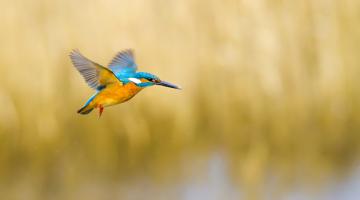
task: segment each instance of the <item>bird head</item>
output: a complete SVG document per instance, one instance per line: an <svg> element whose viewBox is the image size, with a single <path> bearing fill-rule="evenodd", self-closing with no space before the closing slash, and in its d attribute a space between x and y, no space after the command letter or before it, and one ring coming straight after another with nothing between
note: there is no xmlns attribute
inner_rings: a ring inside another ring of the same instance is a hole
<svg viewBox="0 0 360 200"><path fill-rule="evenodd" d="M181 89L181 88L173 84L162 80L156 76L150 73L144 72L137 72L134 77L131 77L127 79L132 82L133 82L138 86L143 88L155 85L158 85L176 89Z"/></svg>

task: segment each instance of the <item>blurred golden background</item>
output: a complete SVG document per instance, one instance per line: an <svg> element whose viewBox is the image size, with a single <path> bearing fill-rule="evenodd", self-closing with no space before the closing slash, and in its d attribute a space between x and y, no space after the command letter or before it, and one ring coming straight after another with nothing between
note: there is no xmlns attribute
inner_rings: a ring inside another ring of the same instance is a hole
<svg viewBox="0 0 360 200"><path fill-rule="evenodd" d="M345 191L360 185L359 179L360 111L360 1L352 0L302 0L295 1L273 0L184 0L180 1L110 0L78 1L62 0L0 0L0 106L0 199L157 199L352 199L354 193ZM163 79L182 86L184 90L178 91L157 87L146 89L129 102L106 109L101 119L94 112L84 117L76 113L93 91L87 86L77 71L72 66L67 54L76 48L93 61L106 65L117 51L133 47L140 70L151 72Z"/></svg>

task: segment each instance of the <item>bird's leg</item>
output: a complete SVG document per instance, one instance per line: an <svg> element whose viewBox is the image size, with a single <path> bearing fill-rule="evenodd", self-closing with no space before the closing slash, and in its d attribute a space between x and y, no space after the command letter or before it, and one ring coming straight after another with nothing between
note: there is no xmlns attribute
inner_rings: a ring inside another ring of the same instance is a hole
<svg viewBox="0 0 360 200"><path fill-rule="evenodd" d="M100 118L103 112L104 108L100 103L99 108L99 118Z"/></svg>

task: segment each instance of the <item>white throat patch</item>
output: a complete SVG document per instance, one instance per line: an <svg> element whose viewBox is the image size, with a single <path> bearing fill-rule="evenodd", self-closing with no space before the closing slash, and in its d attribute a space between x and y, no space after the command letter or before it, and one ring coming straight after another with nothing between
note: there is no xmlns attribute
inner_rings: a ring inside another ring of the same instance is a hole
<svg viewBox="0 0 360 200"><path fill-rule="evenodd" d="M129 80L137 84L142 83L141 80L140 80L136 78L128 78Z"/></svg>

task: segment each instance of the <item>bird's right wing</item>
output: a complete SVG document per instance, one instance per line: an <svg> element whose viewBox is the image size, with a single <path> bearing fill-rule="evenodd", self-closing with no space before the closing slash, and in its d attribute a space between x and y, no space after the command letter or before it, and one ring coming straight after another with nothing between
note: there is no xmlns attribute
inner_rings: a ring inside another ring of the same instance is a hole
<svg viewBox="0 0 360 200"><path fill-rule="evenodd" d="M114 73L117 77L128 76L130 76L134 74L137 70L137 65L135 61L134 54L132 49L127 49L117 53L108 66Z"/></svg>
<svg viewBox="0 0 360 200"><path fill-rule="evenodd" d="M88 59L84 56L77 50L73 50L70 54L70 57L73 64L77 70L78 70L85 80L90 87L97 90L109 84L116 83L121 84L122 86L122 82L116 77L112 71Z"/></svg>

